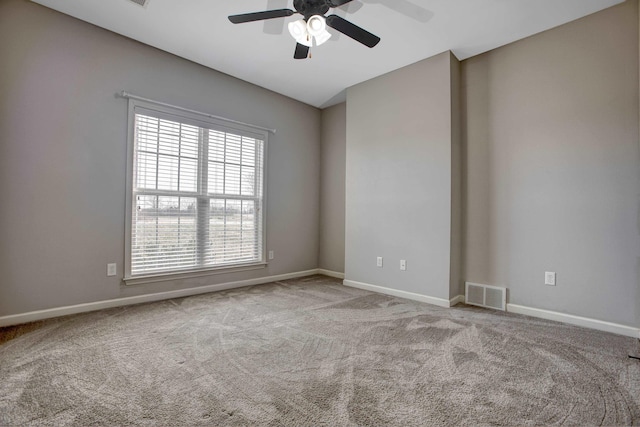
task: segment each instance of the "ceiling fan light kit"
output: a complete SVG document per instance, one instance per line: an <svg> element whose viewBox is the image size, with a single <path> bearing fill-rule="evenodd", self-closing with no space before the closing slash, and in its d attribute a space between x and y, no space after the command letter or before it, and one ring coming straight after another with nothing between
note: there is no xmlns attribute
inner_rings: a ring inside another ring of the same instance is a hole
<svg viewBox="0 0 640 427"><path fill-rule="evenodd" d="M307 32L315 38L316 46L320 46L331 38L331 34L326 30L326 21L324 17L319 15L313 15L307 22Z"/></svg>
<svg viewBox="0 0 640 427"><path fill-rule="evenodd" d="M304 20L298 20L288 24L288 28L291 35L296 41L298 43L308 47L312 47L312 42L310 37L307 31L307 26Z"/></svg>
<svg viewBox="0 0 640 427"><path fill-rule="evenodd" d="M296 41L296 42L308 47L312 47L314 39L316 46L320 46L331 38L331 34L326 29L326 23L325 18L319 15L314 15L306 22L302 19L289 23L288 28L291 35Z"/></svg>
<svg viewBox="0 0 640 427"><path fill-rule="evenodd" d="M287 24L291 35L296 41L296 47L294 55L295 60L310 57L309 50L313 45L314 40L316 46L320 46L330 39L331 35L326 28L328 26L371 48L379 44L380 38L337 15L324 16L331 8L335 8L348 3L353 0L294 0L293 4L296 11L289 9L281 9L235 15L228 16L229 20L235 24L278 18L288 17L296 13L302 14L304 18Z"/></svg>

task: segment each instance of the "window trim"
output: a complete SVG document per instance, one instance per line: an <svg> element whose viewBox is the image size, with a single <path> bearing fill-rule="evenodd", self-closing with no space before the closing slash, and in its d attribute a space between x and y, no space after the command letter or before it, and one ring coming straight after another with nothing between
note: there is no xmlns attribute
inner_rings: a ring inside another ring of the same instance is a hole
<svg viewBox="0 0 640 427"><path fill-rule="evenodd" d="M128 97L127 139L127 159L125 217L125 253L123 282L127 285L133 285L214 275L266 268L268 264L267 259L266 227L267 219L267 182L268 130L231 120L227 120L210 114L198 112L177 107L173 108L167 104ZM172 271L168 271L132 276L132 230L134 182L133 184L135 147L135 116L137 112L143 113L146 111L164 119L173 120L179 119L188 124L201 127L209 127L214 126L216 130L226 131L243 136L263 140L262 167L262 222L261 226L262 242L261 252L262 256L260 260L220 266L211 266Z"/></svg>

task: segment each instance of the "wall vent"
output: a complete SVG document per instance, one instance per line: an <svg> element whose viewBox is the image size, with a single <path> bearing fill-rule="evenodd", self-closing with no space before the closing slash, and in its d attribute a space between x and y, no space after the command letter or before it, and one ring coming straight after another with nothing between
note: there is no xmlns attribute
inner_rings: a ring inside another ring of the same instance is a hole
<svg viewBox="0 0 640 427"><path fill-rule="evenodd" d="M144 7L147 5L150 0L129 0L132 2Z"/></svg>
<svg viewBox="0 0 640 427"><path fill-rule="evenodd" d="M489 308L506 311L506 296L507 290L506 288L467 282L465 284L465 300L466 304L474 305Z"/></svg>

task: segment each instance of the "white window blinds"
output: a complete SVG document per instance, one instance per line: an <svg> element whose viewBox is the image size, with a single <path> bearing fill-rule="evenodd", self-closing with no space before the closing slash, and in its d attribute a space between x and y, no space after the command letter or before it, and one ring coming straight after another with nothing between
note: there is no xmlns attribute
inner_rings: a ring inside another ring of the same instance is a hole
<svg viewBox="0 0 640 427"><path fill-rule="evenodd" d="M263 182L265 137L216 123L205 123L144 109L134 109L134 133L131 225L130 230L130 277L157 273L176 272L263 262Z"/></svg>

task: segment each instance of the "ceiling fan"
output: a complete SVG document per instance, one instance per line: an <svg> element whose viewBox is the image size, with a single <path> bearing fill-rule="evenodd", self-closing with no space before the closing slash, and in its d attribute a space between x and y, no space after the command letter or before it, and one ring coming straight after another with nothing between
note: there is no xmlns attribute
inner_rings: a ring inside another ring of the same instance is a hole
<svg viewBox="0 0 640 427"><path fill-rule="evenodd" d="M339 7L353 0L293 0L295 11L290 9L280 9L234 15L228 17L231 22L235 24L285 17L298 13L305 18L289 23L288 27L290 33L297 43L294 55L295 59L307 59L314 40L316 46L323 44L332 36L326 29L326 25L371 48L379 44L380 38L369 32L337 15L324 16L332 8Z"/></svg>

